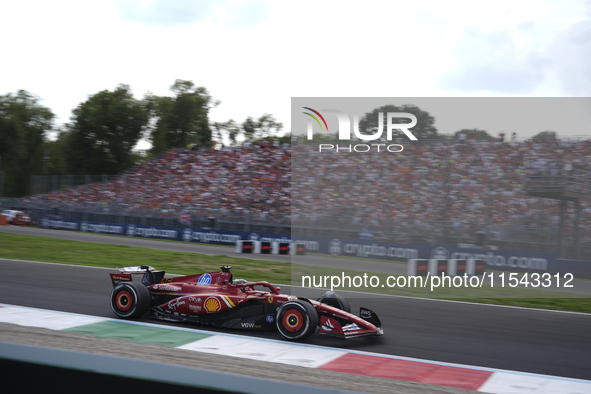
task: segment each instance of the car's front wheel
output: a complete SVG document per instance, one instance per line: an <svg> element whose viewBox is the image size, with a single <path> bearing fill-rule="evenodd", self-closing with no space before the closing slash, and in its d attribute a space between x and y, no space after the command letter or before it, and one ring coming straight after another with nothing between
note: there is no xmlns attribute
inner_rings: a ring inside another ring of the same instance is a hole
<svg viewBox="0 0 591 394"><path fill-rule="evenodd" d="M277 314L276 324L279 331L284 337L290 340L303 340L315 333L318 323L318 316L316 310L309 302L297 300L287 302L281 306Z"/></svg>
<svg viewBox="0 0 591 394"><path fill-rule="evenodd" d="M151 301L151 297L148 289L142 284L138 282L128 282L124 283L121 283L115 286L111 294L110 301L112 311L120 318L131 319L140 317L147 313L150 307Z"/></svg>

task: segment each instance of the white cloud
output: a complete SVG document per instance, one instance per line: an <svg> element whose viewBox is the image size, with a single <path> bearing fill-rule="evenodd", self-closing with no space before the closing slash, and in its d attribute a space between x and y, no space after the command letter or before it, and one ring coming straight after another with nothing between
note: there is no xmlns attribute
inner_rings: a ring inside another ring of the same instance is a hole
<svg viewBox="0 0 591 394"><path fill-rule="evenodd" d="M149 1L141 0L116 0L120 18L130 21L137 22L150 26L172 28L182 26L193 25L206 20L213 21L227 26L240 27L252 27L268 18L267 3L263 0L153 0Z"/></svg>
<svg viewBox="0 0 591 394"><path fill-rule="evenodd" d="M3 63L0 78L1 94L23 89L39 96L59 117L59 123L68 121L71 111L89 95L105 89L113 90L119 83L128 84L139 99L148 91L158 95L170 94L168 88L177 78L191 80L198 86L205 86L223 104L211 111L211 120L222 121L232 118L240 122L247 117L271 113L289 129L291 97L329 96L368 97L389 97L487 95L585 95L591 92L586 24L577 25L586 18L584 1L519 1L500 0L494 3L424 0L418 2L398 1L322 1L274 2L259 0L190 1L132 0L44 1L18 1L0 4L0 35L10 38L3 41Z"/></svg>
<svg viewBox="0 0 591 394"><path fill-rule="evenodd" d="M485 32L475 27L467 27L463 38L458 42L454 48L457 64L452 70L442 73L440 82L437 86L444 90L457 91L470 93L481 91L510 94L530 94L543 82L546 70L553 64L550 57L541 52L524 50L517 45L516 41L508 31L499 31Z"/></svg>
<svg viewBox="0 0 591 394"><path fill-rule="evenodd" d="M587 20L579 23L573 26L564 33L557 37L556 41L552 44L549 51L556 60L556 65L554 71L555 76L559 79L567 95L580 96L591 96L591 17Z"/></svg>
<svg viewBox="0 0 591 394"><path fill-rule="evenodd" d="M462 35L452 46L454 58L441 73L437 87L445 91L486 94L529 95L571 95L562 82L562 78L569 78L571 72L564 56L558 54L569 40L564 37L575 29L590 24L587 18L590 2L580 1L572 1L565 3L546 1L529 2L524 1L514 4L505 4L505 16L493 19L494 10L490 10L489 18L466 18ZM583 63L588 56L586 52L573 49L570 57L572 62ZM501 5L496 12L503 10Z"/></svg>

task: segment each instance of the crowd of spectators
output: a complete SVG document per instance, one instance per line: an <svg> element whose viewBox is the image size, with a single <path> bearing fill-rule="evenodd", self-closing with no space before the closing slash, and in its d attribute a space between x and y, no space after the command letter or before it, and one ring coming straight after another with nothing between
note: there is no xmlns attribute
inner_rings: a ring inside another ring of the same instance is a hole
<svg viewBox="0 0 591 394"><path fill-rule="evenodd" d="M534 229L557 228L560 216L560 203L556 200L526 196L524 185L527 174L556 175L574 171L588 176L591 170L591 140L577 141L560 140L540 142L529 141L517 142L513 137L509 142L462 139L454 141L405 143L403 152L374 151L349 153L345 150L318 152L318 145L299 144L292 148L273 146L262 147L210 149L175 149L128 172L112 182L86 185L30 197L28 201L65 204L87 203L106 208L110 206L126 207L135 214L155 212L185 220L191 215L221 215L239 220L245 216L270 223L323 227L367 229L391 234L445 232L456 234L473 233L485 226L494 233L501 233L503 227L517 225ZM579 223L589 236L591 225L591 201L581 200L581 215ZM574 223L574 204L568 204L567 236Z"/></svg>
<svg viewBox="0 0 591 394"><path fill-rule="evenodd" d="M591 169L591 140L581 141L511 142L467 140L413 144L404 144L404 151L397 153L374 150L364 153L332 149L318 154L318 146L301 146L294 149L292 163L292 201L293 223L305 226L347 226L399 234L402 238L409 234L447 233L451 235L472 235L485 227L497 236L507 237L511 226L542 230L531 232L530 238L544 233L548 239L554 235L560 219L560 202L555 200L527 196L524 186L526 177L531 174L547 175L577 172L586 176L588 183ZM591 205L589 200L581 200L581 226L588 231L591 227ZM567 235L572 234L575 210L572 202L568 207Z"/></svg>
<svg viewBox="0 0 591 394"><path fill-rule="evenodd" d="M64 207L95 206L104 212L117 212L121 214L150 215L157 213L163 217L185 218L189 215L208 216L213 212L235 217L237 219L247 217L262 221L284 221L290 210L290 150L270 148L240 149L224 148L220 150L206 149L174 149L154 160L139 166L111 182L82 185L74 188L56 191L27 198L27 202L43 202Z"/></svg>

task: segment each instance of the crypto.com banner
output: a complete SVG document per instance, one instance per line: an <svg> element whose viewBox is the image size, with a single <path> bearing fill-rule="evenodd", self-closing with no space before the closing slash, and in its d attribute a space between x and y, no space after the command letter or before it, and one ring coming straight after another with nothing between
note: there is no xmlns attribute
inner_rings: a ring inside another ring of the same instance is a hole
<svg viewBox="0 0 591 394"><path fill-rule="evenodd" d="M376 242L440 246L451 250L455 248L481 248L484 254L502 254L505 247L525 252L556 253L559 238L562 245L584 245L580 242L591 237L591 217L587 214L591 206L579 189L579 207L574 206L572 194L564 205L559 194L545 196L528 193L525 186L531 174L552 177L577 175L577 171L591 170L591 100L587 98L328 98L296 97L291 102L292 161L292 238L359 239L360 233ZM339 278L338 282L352 283L355 276L371 278L379 266L362 260L355 262L348 258L319 259L315 264L297 264L299 257L293 256L292 283L299 284L304 276L307 284L326 283L325 277ZM530 292L530 277L510 277L513 285L517 279L519 292L506 292L507 278L486 277L499 286L486 296L544 297L540 292L572 290L564 288L563 283L573 284L567 272L554 278L533 277L537 287ZM440 297L484 297L482 280L474 290L464 280L461 294L455 289L436 289ZM373 291L388 287L378 274L372 283L364 279L362 289L355 285L357 291ZM438 297L428 285L428 290L405 288L400 294ZM571 231L577 224L583 233L576 235ZM560 226L561 203L566 214Z"/></svg>

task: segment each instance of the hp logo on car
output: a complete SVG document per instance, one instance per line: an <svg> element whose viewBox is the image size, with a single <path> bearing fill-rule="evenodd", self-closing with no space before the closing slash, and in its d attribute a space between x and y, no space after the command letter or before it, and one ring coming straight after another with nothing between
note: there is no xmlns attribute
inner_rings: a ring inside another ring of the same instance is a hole
<svg viewBox="0 0 591 394"><path fill-rule="evenodd" d="M211 283L211 279L212 279L210 274L206 273L206 274L201 275L198 281L198 284L203 285L208 285Z"/></svg>

